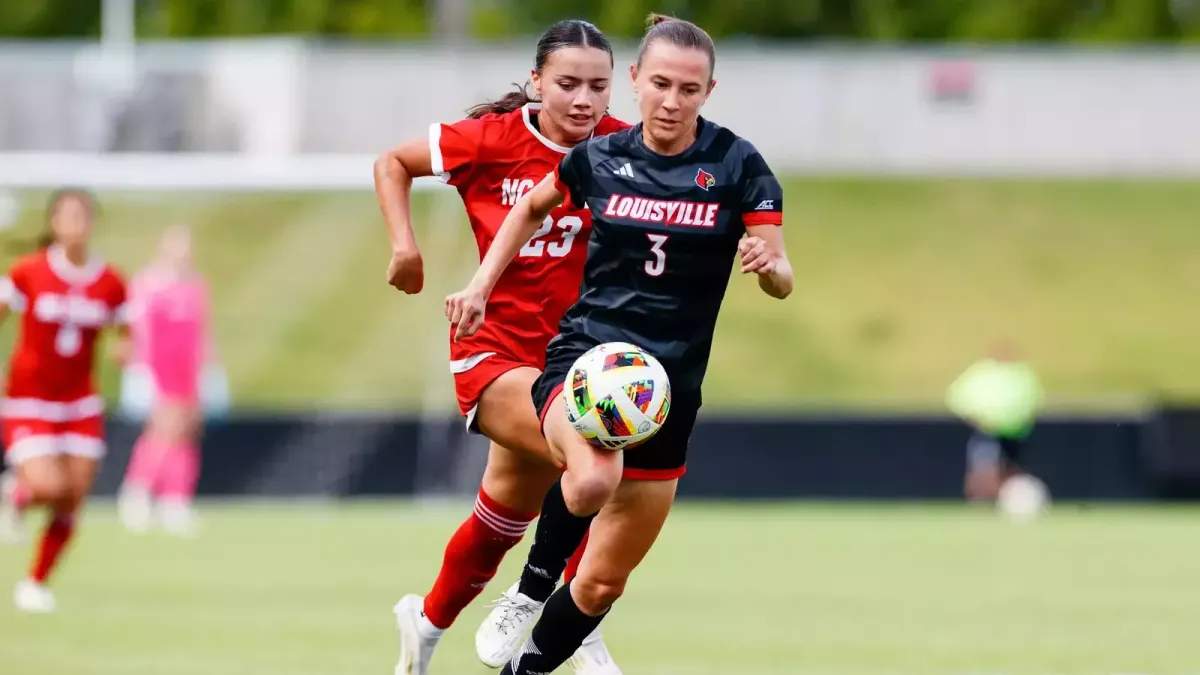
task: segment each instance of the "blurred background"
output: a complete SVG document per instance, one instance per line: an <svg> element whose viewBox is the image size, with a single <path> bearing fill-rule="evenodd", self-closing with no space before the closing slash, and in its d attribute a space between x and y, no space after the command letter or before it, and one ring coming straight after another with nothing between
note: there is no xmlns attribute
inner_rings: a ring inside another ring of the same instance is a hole
<svg viewBox="0 0 1200 675"><path fill-rule="evenodd" d="M1191 507L1162 503L1200 496L1200 48L1198 0L577 0L6 0L0 10L0 234L17 241L40 230L45 192L64 183L94 188L102 199L101 253L131 274L146 264L166 227L183 222L193 227L198 265L212 285L219 356L229 375L234 408L205 433L201 538L185 542L127 537L103 504L63 577L59 623L32 624L0 609L0 661L20 673L317 673L390 668L389 602L427 583L482 474L487 441L465 435L455 409L441 299L467 281L479 259L456 192L422 182L414 207L426 269L426 291L407 297L385 285L388 243L372 190L371 164L376 154L528 79L537 34L562 17L591 19L618 45L613 114L633 120L637 109L623 70L633 58L647 11L671 13L701 24L718 40L717 88L704 113L755 142L786 186L788 244L798 291L782 304L735 277L723 311L678 513L606 630L626 673L1181 673L1197 671L1194 518ZM1000 340L1012 345L1039 376L1046 400L1021 461L1047 484L1057 507L1034 527L1014 528L962 500L970 428L945 409L946 387ZM100 495L116 492L138 427L118 415L119 371L104 366L113 417ZM470 657L471 614L439 657L446 672L484 672ZM26 553L3 549L0 570L17 575Z"/></svg>

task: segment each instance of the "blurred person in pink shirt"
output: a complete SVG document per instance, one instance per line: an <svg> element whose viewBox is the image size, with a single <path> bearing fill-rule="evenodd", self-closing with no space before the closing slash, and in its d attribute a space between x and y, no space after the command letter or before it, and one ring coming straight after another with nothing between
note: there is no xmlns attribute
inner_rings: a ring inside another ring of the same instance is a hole
<svg viewBox="0 0 1200 675"><path fill-rule="evenodd" d="M127 529L142 532L151 528L156 500L163 527L168 533L186 535L193 531L192 502L200 472L199 439L204 419L204 399L209 397L206 372L213 361L209 323L209 295L207 283L192 267L190 230L180 225L166 231L156 258L136 277L131 286L132 351L122 386L123 407L129 412L145 412L144 429L133 450L119 497L120 514Z"/></svg>

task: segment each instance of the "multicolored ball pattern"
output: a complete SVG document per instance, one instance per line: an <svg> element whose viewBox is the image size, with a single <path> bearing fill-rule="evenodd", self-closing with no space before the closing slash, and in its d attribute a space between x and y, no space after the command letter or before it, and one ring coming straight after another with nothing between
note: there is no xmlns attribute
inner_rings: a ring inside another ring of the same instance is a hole
<svg viewBox="0 0 1200 675"><path fill-rule="evenodd" d="M576 431L592 445L600 448L615 450L633 448L654 436L666 420L669 411L671 394L668 376L659 362L644 350L632 344L615 342L600 345L588 351L573 363L564 383L567 414Z"/></svg>

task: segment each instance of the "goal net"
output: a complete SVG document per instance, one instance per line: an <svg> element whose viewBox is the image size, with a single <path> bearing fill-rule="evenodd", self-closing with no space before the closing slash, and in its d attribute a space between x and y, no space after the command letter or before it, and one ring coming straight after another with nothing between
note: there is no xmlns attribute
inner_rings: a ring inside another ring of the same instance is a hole
<svg viewBox="0 0 1200 675"><path fill-rule="evenodd" d="M417 476L418 493L428 495L468 493L476 488L486 457L462 431L448 368L448 327L442 313L443 297L464 285L480 260L456 191L428 178L415 181L413 216L425 263L426 285L421 295L406 296L386 285L385 275L390 249L373 190L372 157L357 155L300 155L259 158L246 155L164 154L0 154L0 223L7 246L1 253L5 266L41 229L47 192L67 184L95 191L103 211L95 234L99 253L131 276L151 261L163 229L182 222L193 230L196 264L211 285L217 346L230 380L236 410L345 417L376 413L414 415L421 419ZM379 444L368 430L354 447L339 447L315 424L279 456L316 465L264 467L262 479L269 493L271 481L284 482L293 471L316 471L323 489L333 494ZM115 392L117 372L105 372L105 390ZM7 351L14 331L2 332Z"/></svg>

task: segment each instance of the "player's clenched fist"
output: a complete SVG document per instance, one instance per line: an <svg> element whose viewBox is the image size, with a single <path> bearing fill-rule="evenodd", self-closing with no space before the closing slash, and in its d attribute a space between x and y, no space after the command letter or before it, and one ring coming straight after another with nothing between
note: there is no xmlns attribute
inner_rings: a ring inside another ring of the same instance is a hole
<svg viewBox="0 0 1200 675"><path fill-rule="evenodd" d="M750 236L739 241L738 251L742 263L741 272L746 273L768 274L775 270L778 255L767 245L764 240L758 237Z"/></svg>
<svg viewBox="0 0 1200 675"><path fill-rule="evenodd" d="M407 294L417 294L423 289L423 262L419 251L415 250L394 250L388 266L387 279L390 285Z"/></svg>
<svg viewBox="0 0 1200 675"><path fill-rule="evenodd" d="M482 325L484 321L484 312L486 304L486 296L481 292L469 288L447 297L445 303L445 315L455 329L455 340L473 335Z"/></svg>

